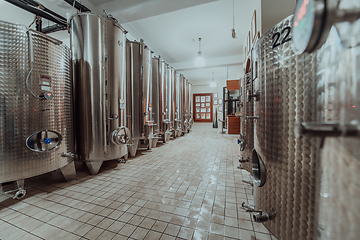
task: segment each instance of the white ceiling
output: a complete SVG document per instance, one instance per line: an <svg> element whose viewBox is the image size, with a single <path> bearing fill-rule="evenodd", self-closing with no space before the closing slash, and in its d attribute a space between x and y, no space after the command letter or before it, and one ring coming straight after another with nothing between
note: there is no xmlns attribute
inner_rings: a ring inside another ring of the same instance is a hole
<svg viewBox="0 0 360 240"><path fill-rule="evenodd" d="M206 80L211 81L213 71L215 80L235 79L241 78L242 72L242 64L243 60L242 45L250 28L250 24L253 11L253 3L262 1L263 11L269 20L273 18L276 22L264 20L272 25L278 21L280 11L286 16L295 4L295 0L235 0L235 27L237 35L236 39L231 38L231 29L233 25L233 0L102 0L81 0L82 3L96 13L101 14L104 9L118 19L125 29L129 31L128 37L132 40L144 39L146 44L158 55L194 83ZM70 16L75 10L69 5L63 1L57 0L38 0L50 9L66 17ZM9 13L6 20L28 25L33 19L32 15L25 12L20 18L18 14ZM198 37L202 37L202 52L206 62L206 66L202 68L195 68L194 63L198 50ZM66 30L52 35L69 44L69 36ZM11 4L3 3L8 8L15 9ZM24 11L17 8L15 12ZM282 7L289 9L285 11ZM268 4L273 2L277 4Z"/></svg>
<svg viewBox="0 0 360 240"><path fill-rule="evenodd" d="M115 1L105 4L99 5L100 8L112 9L107 11L121 21L123 27L129 31L129 35L138 40L143 38L146 44L158 55L187 77L192 82L200 80L211 80L211 73L214 72L216 76L225 80L227 75L227 66L229 66L229 79L235 79L240 78L242 73L242 63L243 61L242 44L249 27L250 20L252 15L251 1L245 0L235 0L235 28L238 36L235 40L231 36L231 29L233 26L233 0L186 0L182 1L176 0L149 0L151 1L138 0L139 4L129 4L130 1L121 2ZM206 67L199 69L194 67L194 62L197 55L199 45L198 40L199 36L202 38L201 49L206 62ZM154 9L158 9L158 13L154 14ZM97 0L92 0L95 5ZM123 4L124 9L120 8Z"/></svg>

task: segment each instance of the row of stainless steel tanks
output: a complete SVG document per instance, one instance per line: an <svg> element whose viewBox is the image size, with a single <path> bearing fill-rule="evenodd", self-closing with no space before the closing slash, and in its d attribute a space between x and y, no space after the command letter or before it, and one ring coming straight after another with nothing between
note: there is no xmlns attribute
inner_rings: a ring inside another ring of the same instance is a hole
<svg viewBox="0 0 360 240"><path fill-rule="evenodd" d="M335 5L330 12L328 3L327 13L334 18L324 18L326 28L317 31L324 31L323 43L308 53L296 50L296 40L301 46L306 39L304 34L299 37L298 32L304 31L304 22L297 22L308 16L300 15L290 16L279 23L263 35L257 42L252 50L251 59L251 67L240 81L241 103L241 124L240 147L242 167L252 172L255 185L254 207L244 202L243 208L249 212L254 212L254 221L261 222L279 239L358 239L360 199L360 138L360 110L360 42L359 38L360 8L350 7L347 14L352 13L352 19L345 22L340 21L344 16ZM335 19L334 15L338 16L338 22L333 25L326 22ZM308 5L302 5L309 8L313 1L307 1ZM294 26L302 27L294 31ZM314 24L320 21L317 16ZM317 5L317 12L322 7Z"/></svg>
<svg viewBox="0 0 360 240"><path fill-rule="evenodd" d="M165 142L189 132L191 127L191 85L187 79L176 71L159 57L154 57L152 51L142 42L130 41L126 39L126 32L115 19L105 13L102 17L91 13L79 13L70 17L70 30L71 50L58 40L20 25L0 21L0 182L1 186L0 191L4 193L3 183L17 181L17 189L4 192L16 198L25 196L24 179L55 170L60 168L67 181L76 178L74 158L85 162L91 174L97 174L103 162L107 160L135 157L138 147L152 148L156 146L158 138Z"/></svg>

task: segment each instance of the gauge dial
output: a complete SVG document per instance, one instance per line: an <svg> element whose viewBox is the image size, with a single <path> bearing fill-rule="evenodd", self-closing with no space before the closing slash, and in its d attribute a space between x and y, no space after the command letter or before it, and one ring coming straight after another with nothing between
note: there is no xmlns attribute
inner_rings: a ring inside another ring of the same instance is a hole
<svg viewBox="0 0 360 240"><path fill-rule="evenodd" d="M316 49L323 30L323 24L325 20L326 0L298 0L296 6L294 15L293 26L293 34L292 34L294 45L295 51L296 53L311 52Z"/></svg>

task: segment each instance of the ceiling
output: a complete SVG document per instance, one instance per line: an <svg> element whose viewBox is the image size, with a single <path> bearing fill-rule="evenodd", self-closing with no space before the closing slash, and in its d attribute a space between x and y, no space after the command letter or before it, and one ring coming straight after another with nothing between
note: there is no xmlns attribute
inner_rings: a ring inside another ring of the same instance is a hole
<svg viewBox="0 0 360 240"><path fill-rule="evenodd" d="M262 21L271 25L279 21L279 12L286 16L292 11L295 1L283 0L234 0L235 24L237 38L233 39L230 34L233 26L233 0L101 0L81 0L80 2L96 13L101 14L103 9L117 18L124 28L129 31L128 38L132 40L144 39L145 43L153 50L155 55L159 55L179 72L184 74L193 84L207 80L211 81L213 71L215 80L238 79L242 76L243 44L249 30L255 2L261 3L267 18ZM54 0L37 0L49 8L65 17L69 17L76 11L64 1ZM11 6L11 10L6 15L6 20L28 25L34 17L30 14ZM206 63L205 67L199 68L195 67L194 62L199 48L198 38L202 38L201 49ZM67 31L63 31L51 34L69 45L69 35ZM12 14L20 11L25 14ZM287 7L286 11L278 6ZM5 2L4 7L11 5ZM12 12L13 8L17 11Z"/></svg>
<svg viewBox="0 0 360 240"><path fill-rule="evenodd" d="M99 0L90 0L94 5L98 5L98 7L108 9L107 11L117 18L124 28L129 31L129 37L137 40L144 39L146 44L158 55L180 72L184 74L190 81L211 80L213 71L215 77L225 79L229 73L229 79L236 79L241 77L243 57L242 48L242 44L249 27L250 20L252 16L252 10L251 1L245 0L235 0L235 28L238 36L235 40L231 36L231 30L233 26L233 0L153 0L147 1L143 0L129 1L114 1L99 5ZM199 69L193 65L199 49L199 45L198 38L202 38L201 45L202 54L206 62L206 66Z"/></svg>

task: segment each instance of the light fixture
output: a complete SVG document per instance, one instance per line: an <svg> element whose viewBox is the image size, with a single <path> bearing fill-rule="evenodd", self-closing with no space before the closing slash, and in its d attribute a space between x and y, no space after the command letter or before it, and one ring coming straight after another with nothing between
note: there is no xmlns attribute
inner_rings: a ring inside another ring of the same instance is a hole
<svg viewBox="0 0 360 240"><path fill-rule="evenodd" d="M202 58L201 45L201 38L199 38L199 49L198 56L195 61L195 66L200 67L204 66L205 65L205 61L203 57Z"/></svg>
<svg viewBox="0 0 360 240"><path fill-rule="evenodd" d="M236 39L234 38L236 38L235 25L234 9L234 0L233 1L233 28L231 30L232 34L232 38Z"/></svg>
<svg viewBox="0 0 360 240"><path fill-rule="evenodd" d="M212 72L212 83L211 81L210 87L216 87L216 82L214 80L214 72Z"/></svg>

